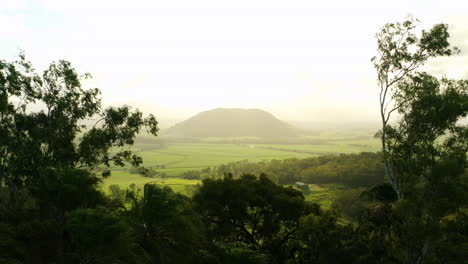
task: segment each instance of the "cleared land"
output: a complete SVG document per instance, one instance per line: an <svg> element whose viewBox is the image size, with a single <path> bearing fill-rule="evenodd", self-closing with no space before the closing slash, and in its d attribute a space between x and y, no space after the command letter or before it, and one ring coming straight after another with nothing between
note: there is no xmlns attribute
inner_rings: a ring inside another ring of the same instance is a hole
<svg viewBox="0 0 468 264"><path fill-rule="evenodd" d="M111 177L105 180L101 185L101 187L104 191L108 191L109 186L113 184L119 185L123 188L127 187L131 184L135 184L136 186L141 187L147 183L155 183L164 186L168 186L176 192L182 193L188 195L190 195L193 190L201 181L197 180L189 180L177 178L150 178L130 173L126 171L113 171Z"/></svg>
<svg viewBox="0 0 468 264"><path fill-rule="evenodd" d="M327 154L370 152L379 151L379 141L372 137L373 131L361 131L333 132L327 131L303 138L291 144L265 144L248 142L249 138L206 138L197 143L167 143L161 144L165 138L158 138L162 142L147 142L134 145L132 149L142 156L145 167L154 169L169 176L168 178L149 178L129 173L128 168L113 168L112 176L102 183L103 190L107 191L110 184L117 184L124 188L133 183L138 186L142 186L146 183L153 182L171 187L174 191L190 195L200 182L199 180L188 180L177 178L187 171L192 170L199 170L204 168L217 166L231 162L246 160L251 162L268 161L273 159L304 158ZM310 185L311 192L305 196L308 201L318 202L323 207L328 208L332 203L336 190L335 186L329 185ZM228 140L238 140L239 142L227 143ZM301 144L305 140L310 142L307 144Z"/></svg>
<svg viewBox="0 0 468 264"><path fill-rule="evenodd" d="M261 148L249 145L219 144L178 143L173 143L159 149L156 144L152 149L150 144L140 145L136 145L134 149L143 159L145 168L155 168L156 171L167 174L170 178L165 178L166 183L175 183L176 180L178 184L195 184L200 181L190 181L182 179L174 178L189 170L196 170L242 160L257 161L277 159L296 158L304 158L314 156L313 154ZM156 178L149 178L134 174L130 174L127 168L114 168L111 177L105 179L102 185L105 190L112 184L117 184L123 186L127 186L132 183L139 185L157 180ZM171 186L177 192L178 187Z"/></svg>
<svg viewBox="0 0 468 264"><path fill-rule="evenodd" d="M167 144L162 147L157 144L136 144L133 149L143 158L145 168L155 168L155 169L166 174L171 177L176 177L189 170L194 170L221 165L226 163L243 160L247 160L251 162L266 161L274 159L300 158L305 158L319 155L345 153L355 153L378 150L378 142L371 140L337 140L330 142L325 142L317 144L227 144L205 143L173 143ZM115 168L115 170L121 170L121 168Z"/></svg>
<svg viewBox="0 0 468 264"><path fill-rule="evenodd" d="M262 148L274 150L288 151L306 154L320 155L329 154L334 154L343 153L348 154L352 153L369 152L373 152L378 150L378 142L377 144L372 141L371 142L364 140L344 140L331 143L319 144L314 145L310 144L299 145L263 144L257 145L257 147Z"/></svg>
<svg viewBox="0 0 468 264"><path fill-rule="evenodd" d="M117 184L124 188L128 187L132 183L141 188L146 183L155 183L164 186L168 186L176 192L190 196L195 189L201 182L200 180L189 180L178 178L149 178L134 174L131 174L126 171L115 171L110 178L105 180L100 187L105 191L108 191L109 186L113 184ZM310 192L304 196L307 201L316 202L321 205L321 207L326 209L330 208L335 196L335 192L341 187L334 185L323 185L309 184Z"/></svg>
<svg viewBox="0 0 468 264"><path fill-rule="evenodd" d="M188 170L201 169L208 167L217 166L226 163L243 160L248 160L253 162L267 160L293 158L303 158L315 156L309 153L295 152L287 150L267 149L263 147L257 147L253 145L217 144L189 143L174 143L162 148L148 149L144 149L137 145L138 154L142 156L144 162L144 166L150 168L157 168L156 170L167 174L172 177L176 177Z"/></svg>

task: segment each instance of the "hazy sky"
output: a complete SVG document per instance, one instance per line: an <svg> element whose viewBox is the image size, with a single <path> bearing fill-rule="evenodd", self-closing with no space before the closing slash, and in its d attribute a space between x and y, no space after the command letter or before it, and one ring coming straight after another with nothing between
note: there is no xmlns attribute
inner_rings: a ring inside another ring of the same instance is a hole
<svg viewBox="0 0 468 264"><path fill-rule="evenodd" d="M376 74L369 60L375 53L375 34L385 22L400 21L410 14L422 21L425 27L442 22L450 24L451 42L462 48L462 53L456 57L436 61L429 67L432 71L451 77L468 78L468 1L425 1L313 1L237 0L233 1L213 0L118 1L90 0L69 1L65 0L0 0L0 58L12 60L22 49L38 69L44 68L52 60L67 59L81 72L90 72L95 78L89 85L102 89L104 101L111 104L132 103L146 110L150 107L160 119L186 117L200 111L218 107L260 108L271 111L281 119L292 120L368 120L377 118L378 93L375 83Z"/></svg>

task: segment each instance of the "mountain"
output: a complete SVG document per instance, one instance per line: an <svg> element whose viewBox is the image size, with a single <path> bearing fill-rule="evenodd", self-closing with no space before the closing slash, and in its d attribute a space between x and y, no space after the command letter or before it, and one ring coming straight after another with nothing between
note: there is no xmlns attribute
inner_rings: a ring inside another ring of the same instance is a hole
<svg viewBox="0 0 468 264"><path fill-rule="evenodd" d="M194 137L198 138L209 137L251 137L274 138L280 138L297 136L300 133L298 129L278 119L268 112L258 109L221 108L214 109L202 112L184 121L173 126L165 131L167 135L183 137Z"/></svg>

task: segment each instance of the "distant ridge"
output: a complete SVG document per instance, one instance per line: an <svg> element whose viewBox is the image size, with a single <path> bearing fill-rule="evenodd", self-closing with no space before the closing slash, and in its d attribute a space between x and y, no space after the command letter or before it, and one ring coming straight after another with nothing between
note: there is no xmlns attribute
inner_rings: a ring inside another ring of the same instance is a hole
<svg viewBox="0 0 468 264"><path fill-rule="evenodd" d="M202 112L188 119L173 126L165 131L169 136L190 137L202 138L205 137L251 137L274 138L294 137L300 133L298 129L274 117L271 113L258 109L222 108L214 109Z"/></svg>

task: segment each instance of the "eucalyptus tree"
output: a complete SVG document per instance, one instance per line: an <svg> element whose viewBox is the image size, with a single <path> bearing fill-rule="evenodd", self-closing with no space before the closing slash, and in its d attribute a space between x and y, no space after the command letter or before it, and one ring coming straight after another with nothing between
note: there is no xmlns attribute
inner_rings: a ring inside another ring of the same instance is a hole
<svg viewBox="0 0 468 264"><path fill-rule="evenodd" d="M99 89L82 89L82 81L91 77L90 74L79 75L69 62L61 60L53 63L40 75L22 53L17 61L9 62L0 59L0 185L8 187L13 197L19 188L37 183L41 170L45 168L81 168L107 177L110 173L108 169L101 170L112 165L123 166L126 161L134 165L141 165L142 159L130 151L121 147L133 144L134 138L143 127L147 127L151 134L156 135L158 130L156 118L150 114L146 119L140 111L132 111L129 106L102 108Z"/></svg>
<svg viewBox="0 0 468 264"><path fill-rule="evenodd" d="M431 58L442 56L449 56L460 51L456 47L452 47L448 41L449 36L447 24L437 24L427 31L423 30L420 34L415 33L418 21L413 19L409 19L403 22L389 23L383 26L380 31L376 34L378 55L372 58L372 62L377 72L377 80L380 91L379 96L380 115L382 126L380 136L386 175L387 179L399 197L402 195L397 176L389 159L388 154L388 148L387 131L391 121L392 115L402 107L406 100L395 100L401 97L400 83L410 78Z"/></svg>
<svg viewBox="0 0 468 264"><path fill-rule="evenodd" d="M124 146L133 144L135 136L145 127L149 133L156 135L158 130L156 118L151 115L146 117L138 110L133 111L129 106L102 108L99 89L83 89L82 82L86 79L91 78L89 74L79 75L69 62L61 60L53 63L42 73L37 73L25 56L20 54L19 59L10 63L0 59L0 225L8 228L9 232L0 232L0 237L10 232L20 243L23 253L17 261L28 263L67 263L66 255L72 242L64 227L72 220L73 212L80 208L94 208L105 203L106 199L96 187L102 178L110 175L110 166L124 166L126 162L138 167L143 159ZM0 258L4 257L1 251Z"/></svg>
<svg viewBox="0 0 468 264"><path fill-rule="evenodd" d="M429 73L418 71L431 58L439 56L449 56L460 51L448 42L449 35L447 25L443 24L434 25L429 31L423 31L419 34L415 34L416 22L410 19L401 23L392 23L385 25L377 35L378 50L379 55L372 59L378 74L378 81L380 88L380 113L383 127L380 133L383 157L388 183L396 194L393 207L399 222L400 234L397 242L403 247L408 263L423 263L430 246L430 242L437 238L440 220L448 215L455 213L466 201L466 187L460 179L467 165L468 139L468 127L461 122L468 115L468 81L433 77ZM391 120L392 114L398 114L398 119Z"/></svg>

